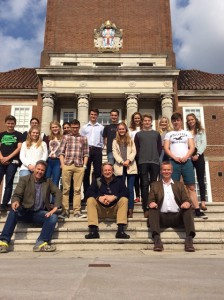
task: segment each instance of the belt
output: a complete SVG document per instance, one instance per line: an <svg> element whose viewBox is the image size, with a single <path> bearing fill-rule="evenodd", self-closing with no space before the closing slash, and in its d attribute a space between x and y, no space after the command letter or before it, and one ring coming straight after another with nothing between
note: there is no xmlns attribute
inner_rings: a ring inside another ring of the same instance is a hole
<svg viewBox="0 0 224 300"><path fill-rule="evenodd" d="M92 150L97 149L95 150L99 149L103 149L101 147L91 146L89 146L89 149Z"/></svg>

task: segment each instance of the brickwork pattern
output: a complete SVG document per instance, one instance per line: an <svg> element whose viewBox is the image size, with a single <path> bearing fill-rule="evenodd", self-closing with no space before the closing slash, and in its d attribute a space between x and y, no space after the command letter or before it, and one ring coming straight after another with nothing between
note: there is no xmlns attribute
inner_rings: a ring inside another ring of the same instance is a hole
<svg viewBox="0 0 224 300"><path fill-rule="evenodd" d="M134 0L113 0L93 0L89 1L77 0L48 0L45 34L44 51L42 54L42 66L50 63L47 60L47 52L84 53L96 53L97 51L94 47L93 39L94 29L99 28L105 21L109 19L116 24L116 26L124 30L123 34L124 44L121 53L150 53L159 54L165 53L169 55L168 60L168 65L174 65L175 61L173 52L171 26L170 9L169 1L165 0Z"/></svg>

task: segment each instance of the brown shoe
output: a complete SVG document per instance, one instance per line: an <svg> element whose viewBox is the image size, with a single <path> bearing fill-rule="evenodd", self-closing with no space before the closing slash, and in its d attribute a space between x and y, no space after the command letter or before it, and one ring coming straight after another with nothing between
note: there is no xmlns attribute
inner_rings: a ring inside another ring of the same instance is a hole
<svg viewBox="0 0 224 300"><path fill-rule="evenodd" d="M148 218L149 216L149 211L144 211L144 218Z"/></svg>
<svg viewBox="0 0 224 300"><path fill-rule="evenodd" d="M157 251L159 252L163 251L163 244L161 240L159 235L156 235L154 238L154 246L153 251Z"/></svg>
<svg viewBox="0 0 224 300"><path fill-rule="evenodd" d="M205 206L205 201L202 201L200 204L200 206L201 210L206 211L207 209L206 204Z"/></svg>
<svg viewBox="0 0 224 300"><path fill-rule="evenodd" d="M128 216L127 214L128 218L133 218L133 209L129 209L128 212Z"/></svg>
<svg viewBox="0 0 224 300"><path fill-rule="evenodd" d="M186 237L185 242L185 251L188 252L195 252L195 249L193 245L193 238L191 236L187 236L189 237Z"/></svg>

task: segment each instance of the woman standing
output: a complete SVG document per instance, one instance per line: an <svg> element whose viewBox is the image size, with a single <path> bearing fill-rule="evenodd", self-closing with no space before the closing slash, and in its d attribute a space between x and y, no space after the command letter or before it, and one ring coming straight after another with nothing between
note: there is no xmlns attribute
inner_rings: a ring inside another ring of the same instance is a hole
<svg viewBox="0 0 224 300"><path fill-rule="evenodd" d="M48 152L46 143L41 139L40 134L40 128L37 126L32 126L28 132L27 139L22 144L22 146L20 152L20 159L22 163L19 174L20 177L25 176L33 172L37 161L42 160L46 161L48 156Z"/></svg>
<svg viewBox="0 0 224 300"><path fill-rule="evenodd" d="M207 210L207 208L205 204L205 184L204 180L205 172L205 167L204 152L206 148L207 144L207 141L205 131L202 126L200 121L196 118L195 114L191 113L189 114L188 114L186 118L187 122L187 127L188 129L191 133L194 138L195 142L195 150L192 156L192 162L194 167L196 171L197 179L199 186L201 202L201 209L203 210Z"/></svg>
<svg viewBox="0 0 224 300"><path fill-rule="evenodd" d="M52 181L58 186L61 175L61 169L59 157L59 152L60 144L62 136L61 131L61 127L60 123L56 121L52 121L50 124L50 135L46 138L49 153L47 162L48 164L46 173L46 177L48 178L52 178Z"/></svg>
<svg viewBox="0 0 224 300"><path fill-rule="evenodd" d="M165 153L163 148L164 144L164 140L166 133L172 130L171 124L169 119L167 117L163 116L162 116L159 121L158 126L159 124L158 132L160 133L162 141L162 151L160 157L160 163L164 161L168 161L169 159L168 155Z"/></svg>
<svg viewBox="0 0 224 300"><path fill-rule="evenodd" d="M141 113L137 112L136 111L133 115L132 113L131 120L129 130L129 134L132 140L134 141L134 140L136 133L142 129L142 117ZM136 203L137 203L141 202L140 197L140 182L139 169L138 172L136 175L135 180L135 185L134 183L135 189L135 193L136 197L134 201ZM136 158L136 163L138 168L138 163Z"/></svg>
<svg viewBox="0 0 224 300"><path fill-rule="evenodd" d="M125 182L127 177L127 185L129 192L128 213L128 217L131 218L133 217L134 199L134 187L135 177L137 173L137 166L135 161L136 151L135 145L128 132L128 129L125 123L122 122L118 124L117 129L116 137L113 142L112 146L113 154L115 161L114 167L115 175L120 178Z"/></svg>

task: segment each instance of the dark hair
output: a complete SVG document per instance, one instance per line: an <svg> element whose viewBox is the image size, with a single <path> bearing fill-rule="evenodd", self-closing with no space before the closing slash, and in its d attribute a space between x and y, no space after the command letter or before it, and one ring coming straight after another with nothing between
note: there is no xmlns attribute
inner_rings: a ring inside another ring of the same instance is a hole
<svg viewBox="0 0 224 300"><path fill-rule="evenodd" d="M89 114L92 112L97 113L95 114L99 115L99 110L97 108L93 108L89 110Z"/></svg>
<svg viewBox="0 0 224 300"><path fill-rule="evenodd" d="M74 119L70 122L70 126L71 124L75 125L79 125L80 128L80 124L79 120L75 119Z"/></svg>
<svg viewBox="0 0 224 300"><path fill-rule="evenodd" d="M5 117L5 123L8 121L14 121L16 125L16 119L13 115L9 115Z"/></svg>
<svg viewBox="0 0 224 300"><path fill-rule="evenodd" d="M70 122L64 122L62 126L63 129L64 125L69 125L70 127Z"/></svg>
<svg viewBox="0 0 224 300"><path fill-rule="evenodd" d="M113 113L113 112L118 114L119 117L119 111L116 109L112 109L110 112L110 114Z"/></svg>
<svg viewBox="0 0 224 300"><path fill-rule="evenodd" d="M183 118L181 113L177 112L173 113L171 117L171 121L176 121L177 119L181 119L182 122L183 120Z"/></svg>
<svg viewBox="0 0 224 300"><path fill-rule="evenodd" d="M43 160L38 160L35 165L36 166L40 164L41 165L45 166L45 170L47 167L47 162Z"/></svg>
<svg viewBox="0 0 224 300"><path fill-rule="evenodd" d="M130 129L135 130L136 130L136 125L134 121L134 117L137 115L139 115L141 120L140 125L140 129L142 129L142 119L143 121L142 116L140 112L136 112L132 114L130 124Z"/></svg>
<svg viewBox="0 0 224 300"><path fill-rule="evenodd" d="M38 118L34 117L30 119L30 125L32 121L35 120L39 123L37 124L40 124L40 122Z"/></svg>

